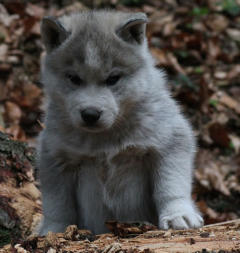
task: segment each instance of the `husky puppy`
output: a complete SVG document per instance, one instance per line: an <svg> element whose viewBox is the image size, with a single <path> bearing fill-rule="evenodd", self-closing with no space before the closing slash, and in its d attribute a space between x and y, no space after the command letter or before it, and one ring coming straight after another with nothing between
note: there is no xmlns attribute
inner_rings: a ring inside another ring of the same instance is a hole
<svg viewBox="0 0 240 253"><path fill-rule="evenodd" d="M42 63L41 77L48 100L45 121L45 128L39 137L38 162L43 202L44 219L40 234L45 234L49 231L63 232L68 225L77 224L80 228L89 229L96 233L106 232L105 221L109 219L116 219L122 221L146 221L157 225L161 229L178 229L197 228L203 225L203 221L191 198L192 170L195 151L195 141L191 127L180 111L179 107L171 97L166 85L166 80L163 73L155 68L153 59L148 49L145 33L147 18L144 13L127 13L103 10L77 13L59 18L46 17L42 20L41 29L42 37L46 50L46 55Z"/></svg>

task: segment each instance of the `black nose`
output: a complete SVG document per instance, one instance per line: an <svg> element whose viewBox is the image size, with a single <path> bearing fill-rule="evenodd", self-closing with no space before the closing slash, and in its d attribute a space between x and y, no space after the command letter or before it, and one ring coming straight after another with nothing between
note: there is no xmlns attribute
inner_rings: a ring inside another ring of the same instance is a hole
<svg viewBox="0 0 240 253"><path fill-rule="evenodd" d="M82 118L87 125L93 125L99 120L101 113L100 111L94 108L88 108L86 109L81 111L81 114Z"/></svg>

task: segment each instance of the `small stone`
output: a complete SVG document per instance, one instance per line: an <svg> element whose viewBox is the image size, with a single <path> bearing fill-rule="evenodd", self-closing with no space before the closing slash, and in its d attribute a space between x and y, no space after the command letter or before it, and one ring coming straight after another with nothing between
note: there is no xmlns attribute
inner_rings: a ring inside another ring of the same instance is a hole
<svg viewBox="0 0 240 253"><path fill-rule="evenodd" d="M194 239L192 238L190 238L190 245L195 244L196 243Z"/></svg>
<svg viewBox="0 0 240 253"><path fill-rule="evenodd" d="M46 252L49 253L56 253L56 250L52 248L51 248Z"/></svg>
<svg viewBox="0 0 240 253"><path fill-rule="evenodd" d="M203 238L205 238L209 237L209 233L207 232L203 232L199 235Z"/></svg>

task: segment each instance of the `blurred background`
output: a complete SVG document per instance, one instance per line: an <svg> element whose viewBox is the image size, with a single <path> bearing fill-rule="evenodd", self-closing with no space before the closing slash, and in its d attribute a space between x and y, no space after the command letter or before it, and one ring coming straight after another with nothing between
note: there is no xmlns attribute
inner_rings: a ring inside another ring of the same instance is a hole
<svg viewBox="0 0 240 253"><path fill-rule="evenodd" d="M38 1L2 0L0 4L0 131L9 135L12 139L28 143L33 153L36 145L36 137L43 127L42 118L44 114L42 105L43 91L39 81L40 59L43 52L40 35L40 19L47 14L57 16L75 11L96 8L111 8L124 11L142 11L148 14L149 20L147 35L150 49L156 60L156 66L166 71L169 80L168 84L174 96L182 106L183 110L191 122L197 135L199 148L196 158L194 191L193 195L204 215L205 223L209 224L238 218L240 214L240 68L240 0L91 0L42 0ZM17 167L18 175L6 173L6 164L0 162L0 188L5 190L9 186L8 178L16 189L23 186L27 180L35 185L33 174L26 174L32 169L34 165L24 165ZM1 219L1 213L5 212L9 214L10 220L14 217L6 206L11 199L6 197L6 191L0 190L0 241L9 236L8 232L17 224L21 224L21 217L25 215L26 211L19 212L18 221L11 226ZM41 205L40 196L36 188L32 186L23 193L35 196L34 208L30 201L28 209L33 213L41 213ZM31 230L29 224L33 222L32 218L31 222L22 226L29 235ZM8 172L13 169L10 165Z"/></svg>

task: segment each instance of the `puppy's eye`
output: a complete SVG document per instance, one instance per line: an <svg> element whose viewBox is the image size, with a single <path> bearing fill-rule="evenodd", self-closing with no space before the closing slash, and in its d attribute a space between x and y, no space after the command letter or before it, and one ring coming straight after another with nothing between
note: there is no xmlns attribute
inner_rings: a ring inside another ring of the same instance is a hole
<svg viewBox="0 0 240 253"><path fill-rule="evenodd" d="M82 83L82 79L77 75L71 74L66 74L66 78L70 80L73 84L78 85L80 85Z"/></svg>
<svg viewBox="0 0 240 253"><path fill-rule="evenodd" d="M110 76L106 79L106 83L108 86L112 86L116 84L119 80L121 77L120 75L114 75Z"/></svg>

